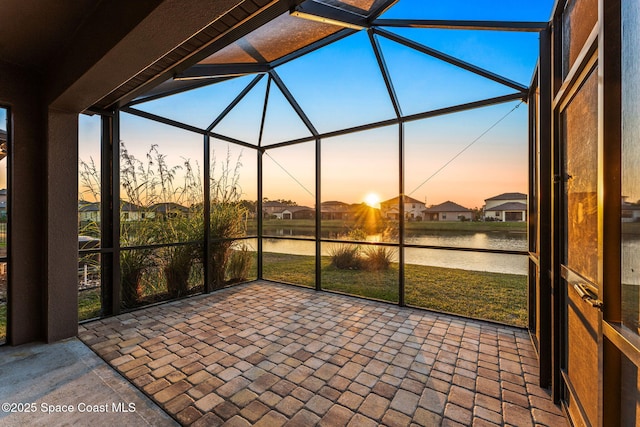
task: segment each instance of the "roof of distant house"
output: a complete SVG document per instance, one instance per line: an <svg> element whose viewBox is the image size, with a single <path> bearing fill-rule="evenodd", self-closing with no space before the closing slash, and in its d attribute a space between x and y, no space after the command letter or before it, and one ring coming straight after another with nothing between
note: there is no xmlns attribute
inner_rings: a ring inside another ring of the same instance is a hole
<svg viewBox="0 0 640 427"><path fill-rule="evenodd" d="M436 205L431 206L424 210L424 212L434 213L441 212L471 212L471 210L456 203L451 201L446 201L446 202Z"/></svg>
<svg viewBox="0 0 640 427"><path fill-rule="evenodd" d="M292 213L305 210L312 210L314 209L306 206L287 206L283 211L285 210L290 212Z"/></svg>
<svg viewBox="0 0 640 427"><path fill-rule="evenodd" d="M78 208L79 212L84 212L99 211L100 209L100 204L99 202L95 202L79 201L78 204Z"/></svg>
<svg viewBox="0 0 640 427"><path fill-rule="evenodd" d="M485 200L485 201L496 200L527 200L527 195L522 193L516 192L512 192L510 193L503 193L499 195L486 199Z"/></svg>
<svg viewBox="0 0 640 427"><path fill-rule="evenodd" d="M340 206L349 205L349 204L344 202L338 201L326 201L321 203L322 206L329 206L333 205Z"/></svg>
<svg viewBox="0 0 640 427"><path fill-rule="evenodd" d="M145 209L144 208L135 204L133 204L129 202L121 202L121 211L142 211Z"/></svg>
<svg viewBox="0 0 640 427"><path fill-rule="evenodd" d="M421 201L406 195L403 196L404 203L412 203L423 204L425 203ZM381 206L383 204L398 204L400 199L400 197L398 196L391 199L380 202Z"/></svg>
<svg viewBox="0 0 640 427"><path fill-rule="evenodd" d="M527 209L527 205L523 203L517 202L508 202L485 210L488 211L523 211Z"/></svg>
<svg viewBox="0 0 640 427"><path fill-rule="evenodd" d="M263 202L262 206L265 207L284 207L293 206L277 201L265 201L267 202Z"/></svg>
<svg viewBox="0 0 640 427"><path fill-rule="evenodd" d="M351 212L355 208L353 207L359 205L350 205L350 204L338 201L328 201L321 203L321 212L345 213Z"/></svg>
<svg viewBox="0 0 640 427"><path fill-rule="evenodd" d="M166 213L172 211L176 211L187 212L189 209L186 207L176 203L172 202L164 202L162 203L158 203L151 206L150 210L161 213Z"/></svg>

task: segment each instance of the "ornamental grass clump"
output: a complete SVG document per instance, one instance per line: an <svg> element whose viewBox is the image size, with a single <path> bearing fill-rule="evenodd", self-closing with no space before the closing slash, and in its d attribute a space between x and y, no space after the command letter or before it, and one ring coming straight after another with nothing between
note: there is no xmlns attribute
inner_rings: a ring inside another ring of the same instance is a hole
<svg viewBox="0 0 640 427"><path fill-rule="evenodd" d="M341 245L332 248L329 253L331 260L331 265L338 269L359 270L363 268L363 261L360 255L360 251L359 246Z"/></svg>
<svg viewBox="0 0 640 427"><path fill-rule="evenodd" d="M191 271L197 260L202 258L203 221L202 200L203 191L198 169L194 170L189 160L184 160L181 168L184 172L182 185L173 187L173 174L165 177L165 183L162 188L162 201L172 200L178 206L190 206L189 210L179 210L173 211L169 208L174 205L166 202L164 212L160 215L156 212L157 235L161 243L169 244L179 242L198 242L172 246L165 246L160 259L169 297L174 298L188 295L190 288L189 279L191 275ZM156 162L159 167L164 163L164 157L158 157Z"/></svg>
<svg viewBox="0 0 640 427"><path fill-rule="evenodd" d="M208 264L210 271L210 289L219 289L227 284L226 277L234 243L240 237L246 235L248 210L240 198L242 194L239 184L240 156L233 166L228 150L226 160L218 164L213 158L209 186L211 194L209 224L210 234L209 259L204 259L205 247L204 189L199 168L188 159L177 165L168 165L167 156L159 152L157 144L153 144L141 160L133 155L122 140L120 146L120 181L122 189L120 212L120 271L123 308L137 307L146 300L181 297L194 291L197 281L203 288L201 266ZM87 163L80 160L81 190L79 200L92 199L99 203L100 189L100 174L93 160ZM234 261L230 282L246 278L248 269L245 253ZM99 222L94 220L92 224L80 224L91 235L99 236Z"/></svg>
<svg viewBox="0 0 640 427"><path fill-rule="evenodd" d="M381 246L367 246L364 249L357 245L341 245L332 248L329 253L332 266L338 269L353 270L358 270L381 271L389 269L394 257L394 249Z"/></svg>
<svg viewBox="0 0 640 427"><path fill-rule="evenodd" d="M253 259L253 252L249 250L248 245L242 245L240 248L231 250L231 252L227 267L227 275L229 283L238 283L247 280Z"/></svg>
<svg viewBox="0 0 640 427"><path fill-rule="evenodd" d="M228 151L225 161L221 162L219 172L215 169L217 162L213 161L210 186L211 201L210 214L210 257L208 261L210 269L210 289L219 289L227 285L226 278L227 267L231 256L234 240L246 235L248 211L240 199L242 193L239 183L239 172L242 165L239 157L232 168L230 155Z"/></svg>
<svg viewBox="0 0 640 427"><path fill-rule="evenodd" d="M363 263L366 269L372 271L380 271L389 269L394 257L394 251L392 248L381 246L369 246L362 251Z"/></svg>

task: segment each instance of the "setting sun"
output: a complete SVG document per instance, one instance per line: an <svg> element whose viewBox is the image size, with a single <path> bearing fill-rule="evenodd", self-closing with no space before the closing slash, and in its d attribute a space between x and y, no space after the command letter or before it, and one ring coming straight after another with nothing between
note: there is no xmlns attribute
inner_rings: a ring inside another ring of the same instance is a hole
<svg viewBox="0 0 640 427"><path fill-rule="evenodd" d="M377 194L373 193L370 193L365 196L364 200L366 204L372 207L379 207L380 199L380 198Z"/></svg>

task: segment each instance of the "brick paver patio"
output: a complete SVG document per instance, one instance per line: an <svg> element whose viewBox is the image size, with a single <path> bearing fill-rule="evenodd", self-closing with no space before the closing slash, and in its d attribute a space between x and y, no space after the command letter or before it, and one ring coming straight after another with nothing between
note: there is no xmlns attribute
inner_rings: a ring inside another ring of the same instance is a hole
<svg viewBox="0 0 640 427"><path fill-rule="evenodd" d="M206 295L166 304L86 324L80 327L80 338L116 369L184 425L203 426L313 426L489 426L502 425L525 426L542 425L555 427L567 425L559 409L553 405L546 391L537 386L537 361L527 333L523 330L381 303L283 285L255 282Z"/></svg>

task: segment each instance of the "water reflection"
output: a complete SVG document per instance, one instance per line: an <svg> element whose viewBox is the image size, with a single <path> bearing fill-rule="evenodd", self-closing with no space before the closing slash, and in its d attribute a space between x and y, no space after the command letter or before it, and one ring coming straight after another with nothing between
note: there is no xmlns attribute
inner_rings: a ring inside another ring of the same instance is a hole
<svg viewBox="0 0 640 427"><path fill-rule="evenodd" d="M527 233L518 231L467 232L463 231L430 231L427 233L414 234L408 233L404 243L411 244L430 246L459 247L485 249L514 250L527 251Z"/></svg>
<svg viewBox="0 0 640 427"><path fill-rule="evenodd" d="M415 245L470 248L527 251L527 231L489 231L485 232L436 230L428 231L412 232L406 232L405 243ZM263 232L265 236L292 237L315 237L315 228L291 227L265 227ZM322 230L321 239L336 239L342 236L331 230ZM366 237L366 242L379 242L383 240L381 234L371 234Z"/></svg>
<svg viewBox="0 0 640 427"><path fill-rule="evenodd" d="M405 263L411 264L463 269L467 270L526 275L528 266L527 256L476 252L458 251L431 249L420 249L406 248L405 253ZM271 239L265 238L263 242L263 251L266 252L315 256L315 246L305 241ZM322 256L328 256L329 245L324 244L322 252Z"/></svg>

